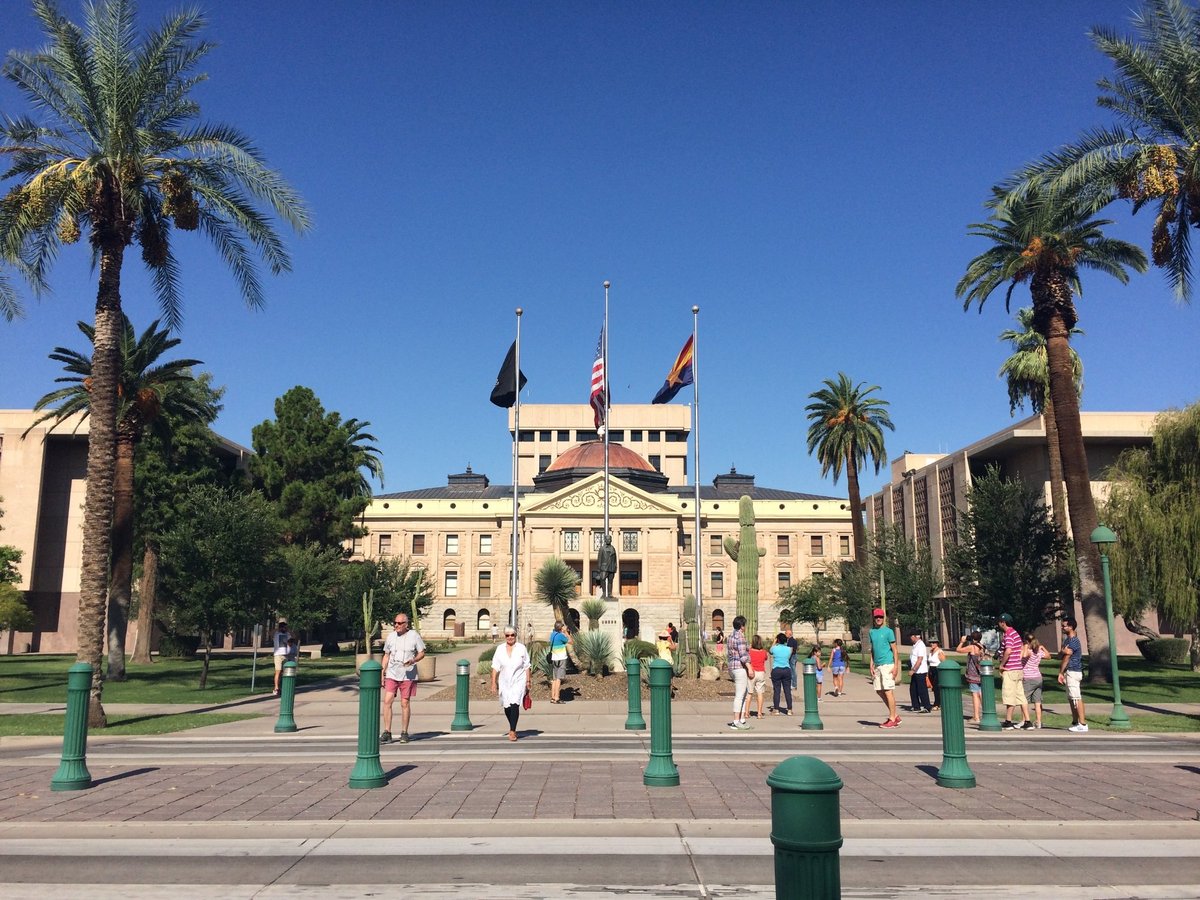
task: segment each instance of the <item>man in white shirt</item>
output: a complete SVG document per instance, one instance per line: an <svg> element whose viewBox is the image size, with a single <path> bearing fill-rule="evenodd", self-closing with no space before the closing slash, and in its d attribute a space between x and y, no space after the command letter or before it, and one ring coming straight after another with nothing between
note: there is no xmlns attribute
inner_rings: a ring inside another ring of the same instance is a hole
<svg viewBox="0 0 1200 900"><path fill-rule="evenodd" d="M912 647L910 655L910 709L914 712L928 713L932 712L928 689L929 654L926 646L918 632L913 632L911 636Z"/></svg>
<svg viewBox="0 0 1200 900"><path fill-rule="evenodd" d="M425 644L419 634L409 628L408 614L401 612L396 615L394 621L395 629L385 642L382 664L384 682L383 715L383 730L380 736L381 743L389 743L392 739L391 729L394 702L398 692L400 696L402 720L399 743L409 742L410 702L416 692L417 678L417 664L425 655Z"/></svg>
<svg viewBox="0 0 1200 900"><path fill-rule="evenodd" d="M277 625L277 630L273 637L274 686L273 695L280 695L280 684L283 666L287 659L288 651L288 643L291 636L286 621L280 618Z"/></svg>

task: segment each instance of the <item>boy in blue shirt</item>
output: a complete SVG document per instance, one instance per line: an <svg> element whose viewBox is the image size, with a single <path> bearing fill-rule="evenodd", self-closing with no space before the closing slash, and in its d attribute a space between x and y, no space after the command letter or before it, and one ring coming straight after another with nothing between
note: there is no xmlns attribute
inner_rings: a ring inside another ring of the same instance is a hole
<svg viewBox="0 0 1200 900"><path fill-rule="evenodd" d="M871 674L875 691L886 704L888 711L888 719L879 727L886 728L894 728L900 725L901 720L896 710L894 695L895 684L899 678L899 669L900 663L894 630L885 626L885 611L877 607L873 612L873 626L869 633L871 648Z"/></svg>

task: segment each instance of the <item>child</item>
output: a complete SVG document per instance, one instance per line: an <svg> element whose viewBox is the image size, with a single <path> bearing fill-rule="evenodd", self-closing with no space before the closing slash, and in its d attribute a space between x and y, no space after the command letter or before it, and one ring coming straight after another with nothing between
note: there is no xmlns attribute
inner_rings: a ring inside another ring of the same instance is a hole
<svg viewBox="0 0 1200 900"><path fill-rule="evenodd" d="M824 668L821 644L817 640L812 647L811 656L815 662L815 669L816 691L818 700L822 699L823 689Z"/></svg>
<svg viewBox="0 0 1200 900"><path fill-rule="evenodd" d="M835 639L830 662L830 666L833 679L833 687L832 696L839 697L845 695L844 678L848 662L842 639Z"/></svg>
<svg viewBox="0 0 1200 900"><path fill-rule="evenodd" d="M288 641L287 646L286 661L294 662L298 662L298 639L292 636Z"/></svg>
<svg viewBox="0 0 1200 900"><path fill-rule="evenodd" d="M1035 710L1035 725L1027 721L1020 726L1024 729L1032 728L1041 729L1043 708L1043 680L1039 663L1049 655L1032 633L1027 633L1022 651L1023 668L1022 677L1025 696L1029 706Z"/></svg>

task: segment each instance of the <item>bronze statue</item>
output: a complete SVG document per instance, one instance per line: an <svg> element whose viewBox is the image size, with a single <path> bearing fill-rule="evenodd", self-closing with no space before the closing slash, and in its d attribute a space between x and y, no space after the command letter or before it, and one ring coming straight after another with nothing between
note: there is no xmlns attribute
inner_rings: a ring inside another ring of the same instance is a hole
<svg viewBox="0 0 1200 900"><path fill-rule="evenodd" d="M608 598L612 596L612 584L617 571L617 554L612 542L611 536L605 535L603 544L598 550L596 564L596 571L599 576L599 582L601 586L601 597Z"/></svg>

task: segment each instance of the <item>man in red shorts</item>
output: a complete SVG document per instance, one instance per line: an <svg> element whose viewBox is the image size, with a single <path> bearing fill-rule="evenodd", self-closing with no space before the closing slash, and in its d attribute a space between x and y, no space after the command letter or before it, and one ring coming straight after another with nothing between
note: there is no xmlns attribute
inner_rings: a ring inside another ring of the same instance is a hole
<svg viewBox="0 0 1200 900"><path fill-rule="evenodd" d="M410 701L416 692L417 678L417 664L425 655L425 644L419 634L409 629L409 620L406 613L401 612L396 615L394 622L395 629L385 642L382 664L384 679L383 731L380 736L381 743L389 743L392 739L391 729L394 701L398 692L401 700L401 711L402 719L399 743L407 743L409 739Z"/></svg>

